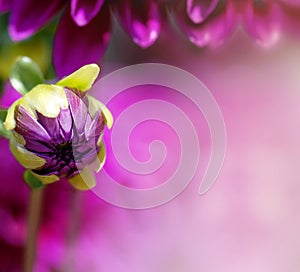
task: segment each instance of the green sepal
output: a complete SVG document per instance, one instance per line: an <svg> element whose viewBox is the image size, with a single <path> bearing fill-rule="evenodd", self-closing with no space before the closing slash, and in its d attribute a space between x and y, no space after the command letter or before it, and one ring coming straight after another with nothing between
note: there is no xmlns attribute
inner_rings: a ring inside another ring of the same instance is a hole
<svg viewBox="0 0 300 272"><path fill-rule="evenodd" d="M45 82L43 75L39 67L33 60L28 57L26 57L22 56L17 59L13 66L11 70L10 77L10 81L12 85L17 91L23 95L30 91L32 88L39 84L41 84Z"/></svg>
<svg viewBox="0 0 300 272"><path fill-rule="evenodd" d="M24 174L24 179L25 181L31 188L36 189L41 188L45 186L36 176L34 176L30 170L26 170Z"/></svg>
<svg viewBox="0 0 300 272"><path fill-rule="evenodd" d="M10 132L6 130L4 126L4 122L6 118L7 112L8 111L4 109L0 109L0 136L4 137L5 138L9 139L10 133Z"/></svg>

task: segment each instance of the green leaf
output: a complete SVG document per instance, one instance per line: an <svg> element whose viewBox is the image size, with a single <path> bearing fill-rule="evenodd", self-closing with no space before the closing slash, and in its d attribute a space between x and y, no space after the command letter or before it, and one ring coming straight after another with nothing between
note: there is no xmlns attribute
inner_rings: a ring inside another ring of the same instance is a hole
<svg viewBox="0 0 300 272"><path fill-rule="evenodd" d="M45 185L35 176L34 176L30 170L26 170L26 172L24 174L24 179L27 184L32 188L35 189L43 187Z"/></svg>
<svg viewBox="0 0 300 272"><path fill-rule="evenodd" d="M39 84L45 83L44 82L44 80L43 75L39 67L33 60L28 57L27 57L21 56L23 57L19 57L13 66L11 72L10 77L10 81L12 85L17 91L23 95L30 91L32 88Z"/></svg>
<svg viewBox="0 0 300 272"><path fill-rule="evenodd" d="M3 123L5 121L7 114L7 110L5 109L0 109L0 119Z"/></svg>
<svg viewBox="0 0 300 272"><path fill-rule="evenodd" d="M7 112L7 110L1 109L0 110L0 136L4 137L5 138L9 139L10 134L9 131L6 130L4 126L4 122L6 118Z"/></svg>

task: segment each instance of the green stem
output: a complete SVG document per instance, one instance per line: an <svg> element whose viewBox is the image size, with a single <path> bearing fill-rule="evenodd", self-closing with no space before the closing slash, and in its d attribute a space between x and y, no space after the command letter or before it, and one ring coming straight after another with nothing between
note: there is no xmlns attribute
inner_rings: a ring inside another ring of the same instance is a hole
<svg viewBox="0 0 300 272"><path fill-rule="evenodd" d="M38 188L40 189L31 189L30 196L30 201L28 213L28 228L26 244L25 250L24 261L24 272L33 272L34 265L36 257L36 252L37 238L40 219L41 208L42 204L43 192L43 188Z"/></svg>

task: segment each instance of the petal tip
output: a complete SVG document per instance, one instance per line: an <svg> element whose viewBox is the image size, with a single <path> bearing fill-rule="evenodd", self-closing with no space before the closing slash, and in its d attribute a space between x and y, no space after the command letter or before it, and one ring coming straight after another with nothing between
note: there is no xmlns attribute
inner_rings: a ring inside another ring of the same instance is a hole
<svg viewBox="0 0 300 272"><path fill-rule="evenodd" d="M93 63L92 64L88 64L83 66L68 76L67 76L56 83L56 85L64 87L76 88L77 89L84 92L91 88L94 82L97 78L100 71L100 67L97 64Z"/></svg>

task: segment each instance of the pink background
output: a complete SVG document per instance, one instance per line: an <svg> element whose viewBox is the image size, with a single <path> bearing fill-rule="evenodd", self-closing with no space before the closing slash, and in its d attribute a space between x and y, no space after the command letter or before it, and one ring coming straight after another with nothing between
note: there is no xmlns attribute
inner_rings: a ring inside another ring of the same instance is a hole
<svg viewBox="0 0 300 272"><path fill-rule="evenodd" d="M90 212L93 219L86 227L76 251L81 257L75 261L79 271L118 271L145 272L186 271L191 272L248 271L265 272L300 271L300 240L298 236L300 225L299 209L300 199L299 161L300 117L299 110L300 94L299 89L300 79L299 74L300 62L299 39L284 37L278 45L270 49L262 49L242 33L239 32L221 48L198 49L182 40L165 33L154 47L144 52L132 44L122 34L114 36L103 69L103 74L120 67L135 63L146 62L158 62L171 64L191 72L199 78L211 91L218 103L223 114L227 131L227 151L223 168L217 182L204 197L197 194L200 179L203 174L202 161L195 177L189 187L179 196L167 204L153 209L138 211L125 210L95 200ZM206 150L207 146L201 145L202 150ZM197 114L191 117L197 119Z"/></svg>

